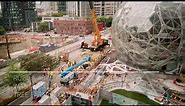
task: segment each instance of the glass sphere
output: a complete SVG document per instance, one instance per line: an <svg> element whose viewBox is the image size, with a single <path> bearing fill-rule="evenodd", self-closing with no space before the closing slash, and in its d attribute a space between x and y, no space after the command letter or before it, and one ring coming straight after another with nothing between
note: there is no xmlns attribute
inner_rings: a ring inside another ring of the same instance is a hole
<svg viewBox="0 0 185 106"><path fill-rule="evenodd" d="M111 30L112 39L112 43L116 50L120 60L130 66L141 69L154 70L174 70L180 62L180 57L183 53L182 48L183 50L183 45L185 21L185 6L183 3L171 2L123 2L120 6L114 16L113 19Z"/></svg>

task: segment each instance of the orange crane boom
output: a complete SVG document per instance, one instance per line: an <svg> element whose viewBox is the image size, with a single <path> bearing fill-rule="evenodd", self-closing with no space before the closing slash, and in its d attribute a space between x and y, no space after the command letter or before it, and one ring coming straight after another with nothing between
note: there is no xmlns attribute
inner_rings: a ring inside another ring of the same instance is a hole
<svg viewBox="0 0 185 106"><path fill-rule="evenodd" d="M93 46L98 46L103 44L103 38L102 40L101 35L99 29L97 25L96 14L95 10L93 6L93 2L91 1L89 1L89 3L91 11L92 18L93 30L94 34L93 32L94 36L94 41L92 43Z"/></svg>
<svg viewBox="0 0 185 106"><path fill-rule="evenodd" d="M81 44L81 48L86 49L90 49L92 51L100 51L105 47L103 46L109 45L108 42L108 40L104 39L101 38L101 35L98 27L96 18L96 14L95 10L93 6L93 2L91 1L89 1L89 3L91 11L92 18L93 32L94 40L92 42L92 46L90 47L88 47L88 44L83 41Z"/></svg>

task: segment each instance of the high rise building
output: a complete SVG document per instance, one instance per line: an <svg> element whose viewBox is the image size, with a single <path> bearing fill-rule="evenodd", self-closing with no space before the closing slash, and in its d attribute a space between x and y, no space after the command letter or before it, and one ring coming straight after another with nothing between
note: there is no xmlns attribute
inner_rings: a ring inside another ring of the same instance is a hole
<svg viewBox="0 0 185 106"><path fill-rule="evenodd" d="M2 15L4 22L4 24L5 28L13 30L19 30L19 29L24 27L28 27L32 24L30 23L36 21L36 17L35 2L29 1L25 2L17 1L2 1L1 4L2 11Z"/></svg>
<svg viewBox="0 0 185 106"><path fill-rule="evenodd" d="M61 11L65 13L66 15L67 7L67 2L65 1L59 1L58 4L58 11Z"/></svg>
<svg viewBox="0 0 185 106"><path fill-rule="evenodd" d="M81 1L83 2L79 2L80 13L80 17L86 17L90 16L91 12L90 8L89 3L88 1Z"/></svg>
<svg viewBox="0 0 185 106"><path fill-rule="evenodd" d="M113 16L114 15L118 7L121 3L120 1L109 1L111 2L107 1L95 1L94 3L93 1L94 7L96 11L97 16L108 16L106 17Z"/></svg>
<svg viewBox="0 0 185 106"><path fill-rule="evenodd" d="M70 1L68 2L67 3L67 14L70 16L74 17L75 16L82 17L86 17L90 15L90 9L88 1Z"/></svg>
<svg viewBox="0 0 185 106"><path fill-rule="evenodd" d="M43 1L45 2L40 2L40 4L37 4L37 8L36 6L38 13L38 15L41 16L50 16L54 13L58 13L58 2L47 2Z"/></svg>
<svg viewBox="0 0 185 106"><path fill-rule="evenodd" d="M68 2L67 3L67 14L72 17L77 16L78 16L78 1L70 1Z"/></svg>

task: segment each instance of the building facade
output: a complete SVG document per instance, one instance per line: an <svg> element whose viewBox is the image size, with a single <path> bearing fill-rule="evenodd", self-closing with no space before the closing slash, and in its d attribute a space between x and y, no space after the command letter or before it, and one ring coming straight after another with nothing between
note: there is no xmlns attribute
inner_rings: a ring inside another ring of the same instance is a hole
<svg viewBox="0 0 185 106"><path fill-rule="evenodd" d="M79 12L80 17L89 17L91 14L90 5L89 7L89 2L87 1L83 1L79 2L79 10L80 14Z"/></svg>
<svg viewBox="0 0 185 106"><path fill-rule="evenodd" d="M80 19L76 19L72 20L55 20L53 21L54 27L55 28L57 33L59 34L63 34L64 36L64 34L69 35L84 35L92 33L92 29L93 30L91 21L84 20Z"/></svg>
<svg viewBox="0 0 185 106"><path fill-rule="evenodd" d="M41 3L36 5L38 6L36 7L38 12L40 13L37 15L42 16L50 16L54 13L58 13L58 2L49 2L43 1L45 2L39 2Z"/></svg>
<svg viewBox="0 0 185 106"><path fill-rule="evenodd" d="M117 9L121 3L121 1L95 1L94 3L93 1L94 7L96 11L97 16L108 16L106 17L113 16L114 15Z"/></svg>
<svg viewBox="0 0 185 106"><path fill-rule="evenodd" d="M67 2L65 1L59 1L57 5L58 5L58 13L60 11L64 12L65 15L67 11Z"/></svg>
<svg viewBox="0 0 185 106"><path fill-rule="evenodd" d="M76 17L88 17L90 14L90 9L88 1L70 1L68 2L67 3L67 13L69 16Z"/></svg>
<svg viewBox="0 0 185 106"><path fill-rule="evenodd" d="M78 1L71 1L67 2L67 14L71 17L78 17L79 16L78 11L79 10L78 7Z"/></svg>
<svg viewBox="0 0 185 106"><path fill-rule="evenodd" d="M3 25L4 23L5 28L9 29L10 30L19 30L19 29L24 27L28 27L32 24L30 23L36 21L37 14L36 13L35 6L35 2L28 2L30 1L26 2L12 1L3 1L1 2L2 16L4 21Z"/></svg>

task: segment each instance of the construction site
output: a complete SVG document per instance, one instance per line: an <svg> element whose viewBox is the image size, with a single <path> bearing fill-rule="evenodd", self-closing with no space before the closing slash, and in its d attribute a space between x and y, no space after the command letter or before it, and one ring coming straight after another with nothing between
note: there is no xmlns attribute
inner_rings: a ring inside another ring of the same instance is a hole
<svg viewBox="0 0 185 106"><path fill-rule="evenodd" d="M93 30L92 34L88 35L83 38L78 37L62 36L58 35L54 36L42 36L30 35L29 40L25 40L29 46L27 46L24 55L44 52L47 55L51 55L60 58L59 63L55 69L51 70L46 68L46 70L38 72L41 78L35 81L29 82L29 92L26 96L25 94L9 103L9 105L91 105L109 105L107 104L116 105L181 105L185 104L185 35L185 4L180 2L179 3L167 2L122 2L122 3L117 10L113 18L112 26L102 31L99 30L97 23L95 9L91 1L89 1L91 12ZM19 56L14 53L15 58ZM26 38L22 37L23 41L29 37ZM6 42L1 39L1 43ZM33 72L38 73L35 69ZM0 94L2 98L4 97Z"/></svg>

